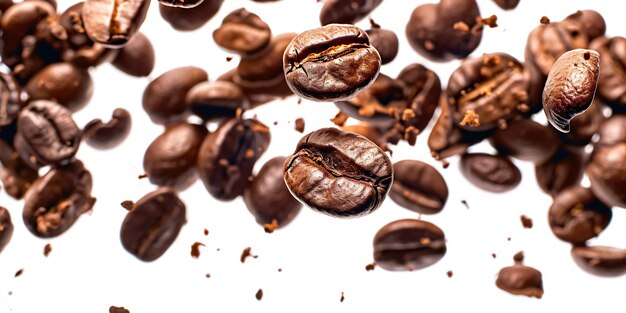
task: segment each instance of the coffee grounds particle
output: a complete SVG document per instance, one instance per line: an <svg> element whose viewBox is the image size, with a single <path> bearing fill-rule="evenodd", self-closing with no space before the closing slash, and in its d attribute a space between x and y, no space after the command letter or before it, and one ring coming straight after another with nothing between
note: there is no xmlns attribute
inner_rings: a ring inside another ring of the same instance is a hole
<svg viewBox="0 0 626 313"><path fill-rule="evenodd" d="M204 235L207 236L209 235L209 231L206 227L204 230Z"/></svg>
<svg viewBox="0 0 626 313"><path fill-rule="evenodd" d="M255 295L256 299L260 301L262 299L263 295L263 290L261 289L259 289L256 293Z"/></svg>
<svg viewBox="0 0 626 313"><path fill-rule="evenodd" d="M497 256L495 253L492 253L491 256L495 259Z"/></svg>
<svg viewBox="0 0 626 313"><path fill-rule="evenodd" d="M344 126L348 118L348 116L344 114L341 111L337 113L334 118L331 119L331 122L340 127Z"/></svg>
<svg viewBox="0 0 626 313"><path fill-rule="evenodd" d="M251 252L251 247L246 247L242 252L240 259L241 263L245 263L246 259L249 257L257 258L259 256L255 255L252 255Z"/></svg>
<svg viewBox="0 0 626 313"><path fill-rule="evenodd" d="M511 241L511 237L509 237L508 236L507 241Z"/></svg>
<svg viewBox="0 0 626 313"><path fill-rule="evenodd" d="M205 246L204 244L199 242L196 242L192 244L191 249L191 256L194 258L198 258L200 255L200 249L199 251L200 246Z"/></svg>
<svg viewBox="0 0 626 313"><path fill-rule="evenodd" d="M125 209L129 211L132 210L133 206L134 206L134 202L130 200L124 200L126 201L122 201L120 205Z"/></svg>
<svg viewBox="0 0 626 313"><path fill-rule="evenodd" d="M206 278L210 278L211 277L210 273L206 273L205 276Z"/></svg>
<svg viewBox="0 0 626 313"><path fill-rule="evenodd" d="M148 174L145 173L143 174L138 175L138 179L143 179L148 177Z"/></svg>
<svg viewBox="0 0 626 313"><path fill-rule="evenodd" d="M481 24L489 26L490 28L494 28L498 26L497 21L497 16L495 15L491 15L491 16L486 18L478 17L476 19L477 22Z"/></svg>
<svg viewBox="0 0 626 313"><path fill-rule="evenodd" d="M371 271L375 269L375 265L377 264L373 263L369 263L371 264L367 264L365 267L366 271Z"/></svg>
<svg viewBox="0 0 626 313"><path fill-rule="evenodd" d="M405 131L404 134L404 138L410 146L414 146L416 143L417 137L419 133L419 129L418 129L413 126L409 126Z"/></svg>
<svg viewBox="0 0 626 313"><path fill-rule="evenodd" d="M461 203L467 208L465 209L470 209L468 202L465 200L461 200Z"/></svg>
<svg viewBox="0 0 626 313"><path fill-rule="evenodd" d="M303 118L297 118L295 121L295 130L301 133L303 133L305 128L305 122Z"/></svg>
<svg viewBox="0 0 626 313"><path fill-rule="evenodd" d="M10 290L8 293L9 296L12 296L13 294L12 290L11 292Z"/></svg>
<svg viewBox="0 0 626 313"><path fill-rule="evenodd" d="M233 60L233 57L228 56L227 58L226 56L226 61L229 62Z"/></svg>
<svg viewBox="0 0 626 313"><path fill-rule="evenodd" d="M550 24L550 19L546 16L542 16L540 20L540 23L545 25Z"/></svg>
<svg viewBox="0 0 626 313"><path fill-rule="evenodd" d="M523 262L524 258L524 252L522 251L517 252L513 257L513 260L516 262Z"/></svg>
<svg viewBox="0 0 626 313"><path fill-rule="evenodd" d="M274 121L273 124L274 126L278 125L278 121Z"/></svg>
<svg viewBox="0 0 626 313"><path fill-rule="evenodd" d="M282 268L278 268L278 272L282 272Z"/></svg>
<svg viewBox="0 0 626 313"><path fill-rule="evenodd" d="M299 106L302 102L302 98L298 98L297 103Z"/></svg>
<svg viewBox="0 0 626 313"><path fill-rule="evenodd" d="M123 307L110 306L109 311L109 313L129 313L131 312Z"/></svg>
<svg viewBox="0 0 626 313"><path fill-rule="evenodd" d="M49 253L52 251L52 247L50 243L49 243L44 246L44 252L43 252L45 257L48 257Z"/></svg>
<svg viewBox="0 0 626 313"><path fill-rule="evenodd" d="M272 219L272 222L267 224L264 224L263 227L265 232L268 233L273 233L278 227L278 223L276 219Z"/></svg>
<svg viewBox="0 0 626 313"><path fill-rule="evenodd" d="M521 215L520 218L522 224L524 228L529 229L530 229L533 227L533 223L532 219L524 215Z"/></svg>
<svg viewBox="0 0 626 313"><path fill-rule="evenodd" d="M463 21L459 21L453 25L453 29L459 31L466 33L468 33L470 30L469 26L464 22Z"/></svg>
<svg viewBox="0 0 626 313"><path fill-rule="evenodd" d="M341 292L340 302L344 302L345 299L344 292Z"/></svg>
<svg viewBox="0 0 626 313"><path fill-rule="evenodd" d="M448 270L446 274L450 279L453 275L453 271L449 270L449 272Z"/></svg>
<svg viewBox="0 0 626 313"><path fill-rule="evenodd" d="M476 127L480 126L480 124L479 115L472 109L466 111L464 116L461 122L460 123L461 127L467 125L471 127Z"/></svg>
<svg viewBox="0 0 626 313"><path fill-rule="evenodd" d="M15 273L14 277L17 277L23 274L24 269L22 269L24 268L20 269Z"/></svg>

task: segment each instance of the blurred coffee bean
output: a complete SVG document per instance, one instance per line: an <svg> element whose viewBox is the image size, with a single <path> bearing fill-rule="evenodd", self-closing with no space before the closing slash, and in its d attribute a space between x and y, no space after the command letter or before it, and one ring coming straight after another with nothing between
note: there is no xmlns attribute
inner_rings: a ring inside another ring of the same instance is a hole
<svg viewBox="0 0 626 313"><path fill-rule="evenodd" d="M544 292L543 288L542 273L534 268L523 265L520 261L516 261L516 264L512 266L502 268L497 275L496 284L497 287L511 294L538 298L542 298Z"/></svg>
<svg viewBox="0 0 626 313"><path fill-rule="evenodd" d="M626 112L626 38L617 36L615 37L599 37L590 44L590 48L600 53L600 65L601 69L600 74L597 91L598 96L616 112Z"/></svg>
<svg viewBox="0 0 626 313"><path fill-rule="evenodd" d="M395 32L391 30L373 27L365 32L369 35L370 43L379 53L381 57L381 64L385 64L389 63L395 59L398 53L399 45L399 40Z"/></svg>
<svg viewBox="0 0 626 313"><path fill-rule="evenodd" d="M190 108L191 112L204 120L209 120L226 117L235 117L238 109L245 111L248 107L248 101L244 93L236 84L224 81L217 81L215 82L201 82L190 89L186 96L185 100L186 106Z"/></svg>
<svg viewBox="0 0 626 313"><path fill-rule="evenodd" d="M32 78L24 88L30 100L51 100L59 103L66 107L70 110L75 112L83 108L91 99L93 92L93 82L88 71L82 68L77 67L69 63L63 62L49 65L43 69Z"/></svg>
<svg viewBox="0 0 626 313"><path fill-rule="evenodd" d="M520 1L521 0L494 0L494 1L501 9L506 10L511 10L515 8L516 8Z"/></svg>
<svg viewBox="0 0 626 313"><path fill-rule="evenodd" d="M133 36L130 40L119 52L112 62L112 65L121 71L129 75L139 77L148 76L154 68L155 64L155 51L149 39L142 33L140 32Z"/></svg>
<svg viewBox="0 0 626 313"><path fill-rule="evenodd" d="M0 253L4 249L9 242L12 236L13 232L13 224L9 212L6 208L0 206Z"/></svg>
<svg viewBox="0 0 626 313"><path fill-rule="evenodd" d="M580 24L582 30L587 36L589 42L596 38L604 35L606 31L606 23L603 17L597 11L591 10L578 10L578 11L568 16L564 20L564 22L572 21Z"/></svg>
<svg viewBox="0 0 626 313"><path fill-rule="evenodd" d="M150 0L127 0L123 1L115 0L85 0L82 10L82 14L85 30L88 36L94 41L103 45L113 47L120 47L126 44L138 31L145 19L151 2Z"/></svg>
<svg viewBox="0 0 626 313"><path fill-rule="evenodd" d="M475 186L487 191L496 193L505 192L513 189L521 182L521 173L519 170L508 157L497 155L492 155L484 153L474 153L470 154L463 154L460 161L461 173Z"/></svg>
<svg viewBox="0 0 626 313"><path fill-rule="evenodd" d="M564 143L579 146L584 146L590 143L595 133L597 133L601 125L605 119L602 109L604 105L595 97L594 100L587 110L570 121L571 128L569 133L564 133L558 132Z"/></svg>
<svg viewBox="0 0 626 313"><path fill-rule="evenodd" d="M0 72L0 127L3 127L13 123L17 118L22 103L20 96L21 89L14 77L10 74Z"/></svg>
<svg viewBox="0 0 626 313"><path fill-rule="evenodd" d="M126 139L130 133L132 122L130 113L126 110L122 108L118 108L113 111L112 116L110 121L106 123L99 119L95 119L87 123L83 128L82 132L84 141L91 146L100 149L109 149L118 145Z"/></svg>
<svg viewBox="0 0 626 313"><path fill-rule="evenodd" d="M429 165L420 161L414 160L405 160L394 163L394 181L389 196L394 202L407 209L423 214L435 214L441 211L445 205L448 197L448 187L443 177L436 169Z"/></svg>
<svg viewBox="0 0 626 313"><path fill-rule="evenodd" d="M376 7L382 3L382 0L325 0L320 13L320 22L322 26L335 23L336 24L354 24L361 20L371 13Z"/></svg>
<svg viewBox="0 0 626 313"><path fill-rule="evenodd" d="M230 13L224 18L220 27L213 32L213 39L219 46L229 51L241 54L248 55L254 54L266 48L270 42L272 35L270 28L259 16L253 13L249 12L244 8L240 8Z"/></svg>
<svg viewBox="0 0 626 313"><path fill-rule="evenodd" d="M497 149L500 154L512 156L521 160L533 162L537 164L542 164L552 157L559 147L561 142L557 134L549 128L534 121L528 118L521 117L511 120L505 129L496 129L490 140L493 146Z"/></svg>
<svg viewBox="0 0 626 313"><path fill-rule="evenodd" d="M614 277L624 275L626 272L626 249L620 249L612 247L598 246L573 246L571 252L572 257L579 267L588 272L595 275L607 277Z"/></svg>
<svg viewBox="0 0 626 313"><path fill-rule="evenodd" d="M205 0L197 6L192 8L183 8L167 6L159 3L159 11L162 18L169 23L172 28L179 31L190 31L198 29L208 22L219 10L224 0Z"/></svg>
<svg viewBox="0 0 626 313"><path fill-rule="evenodd" d="M569 187L579 184L584 174L584 158L582 148L571 146L561 146L551 158L544 163L535 165L535 173L537 182L540 188L546 193L554 197L559 193Z"/></svg>

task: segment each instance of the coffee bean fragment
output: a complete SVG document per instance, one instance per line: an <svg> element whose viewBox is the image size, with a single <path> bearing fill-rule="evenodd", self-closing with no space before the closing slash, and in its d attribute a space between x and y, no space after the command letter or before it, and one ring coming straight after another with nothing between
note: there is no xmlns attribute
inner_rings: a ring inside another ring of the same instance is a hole
<svg viewBox="0 0 626 313"><path fill-rule="evenodd" d="M43 253L45 257L48 257L51 251L52 251L52 247L50 243L49 243L44 246L44 251Z"/></svg>
<svg viewBox="0 0 626 313"><path fill-rule="evenodd" d="M366 271L371 271L375 269L376 263L369 263L371 264L367 264L365 267Z"/></svg>
<svg viewBox="0 0 626 313"><path fill-rule="evenodd" d="M109 311L109 313L129 313L131 312L123 307L110 306Z"/></svg>
<svg viewBox="0 0 626 313"><path fill-rule="evenodd" d="M460 164L461 172L473 185L487 191L499 193L511 190L517 186L521 180L521 172L510 159L504 156L496 155L492 155L484 153L475 153L473 154L464 154L461 158Z"/></svg>
<svg viewBox="0 0 626 313"><path fill-rule="evenodd" d="M141 77L148 76L154 68L155 64L155 53L154 48L150 40L143 33L139 32L132 37L128 43L121 48L111 63L115 67L126 74L137 77Z"/></svg>
<svg viewBox="0 0 626 313"><path fill-rule="evenodd" d="M573 246L571 252L572 257L579 267L588 272L595 275L609 277L614 277L624 275L626 272L626 249L621 249L612 247L600 246Z"/></svg>
<svg viewBox="0 0 626 313"><path fill-rule="evenodd" d="M341 303L345 301L345 296L344 292L341 292L340 301Z"/></svg>
<svg viewBox="0 0 626 313"><path fill-rule="evenodd" d="M263 291L262 289L258 289L258 290L255 295L255 297L259 302L262 299L263 295Z"/></svg>
<svg viewBox="0 0 626 313"><path fill-rule="evenodd" d="M521 0L494 0L494 1L501 9L506 10L511 10L515 8L516 8L520 1Z"/></svg>
<svg viewBox="0 0 626 313"><path fill-rule="evenodd" d="M488 17L487 18L477 17L477 22L481 24L489 26L490 28L494 28L498 26L497 23L497 17L496 15L492 15Z"/></svg>
<svg viewBox="0 0 626 313"><path fill-rule="evenodd" d="M20 89L18 83L12 75L0 72L0 95L3 95L0 99L0 127L3 127L13 123L17 117L21 108Z"/></svg>
<svg viewBox="0 0 626 313"><path fill-rule="evenodd" d="M205 236L208 236L209 234L209 230L205 228L203 232Z"/></svg>
<svg viewBox="0 0 626 313"><path fill-rule="evenodd" d="M394 181L389 196L393 201L405 208L423 214L434 214L440 212L444 207L448 197L448 188L444 179L436 169L429 165L420 161L414 160L405 160L394 163Z"/></svg>
<svg viewBox="0 0 626 313"><path fill-rule="evenodd" d="M520 218L521 222L523 227L527 229L531 229L533 226L533 220L525 215L521 215Z"/></svg>
<svg viewBox="0 0 626 313"><path fill-rule="evenodd" d="M129 112L122 108L116 108L112 114L111 120L106 123L99 119L92 120L83 127L82 136L86 143L98 149L110 149L122 143L127 138L130 133L132 122L131 116Z"/></svg>
<svg viewBox="0 0 626 313"><path fill-rule="evenodd" d="M246 259L249 257L257 258L259 256L251 254L251 247L246 247L242 252L241 256L240 257L240 261L241 263L245 263Z"/></svg>
<svg viewBox="0 0 626 313"><path fill-rule="evenodd" d="M85 0L82 10L82 17L86 33L93 41L107 46L116 47L120 47L126 44L138 31L145 19L148 11L149 6L152 1L146 0L128 0L124 1L114 0Z"/></svg>
<svg viewBox="0 0 626 313"><path fill-rule="evenodd" d="M377 7L381 4L383 0L326 0L320 12L320 22L322 26L335 23L336 24L354 24L363 19L373 11Z"/></svg>
<svg viewBox="0 0 626 313"><path fill-rule="evenodd" d="M258 15L248 11L244 8L240 8L230 13L224 18L220 27L213 32L213 38L219 46L229 51L242 54L253 54L258 52L265 48L270 42L272 35L270 28Z"/></svg>
<svg viewBox="0 0 626 313"><path fill-rule="evenodd" d="M449 270L451 271L447 271L446 274L449 278L452 278L453 274L453 271Z"/></svg>
<svg viewBox="0 0 626 313"><path fill-rule="evenodd" d="M0 206L0 253L4 249L11 239L13 232L13 226L9 212L6 208Z"/></svg>
<svg viewBox="0 0 626 313"><path fill-rule="evenodd" d="M550 24L550 19L546 16L542 16L540 20L540 23L545 25Z"/></svg>
<svg viewBox="0 0 626 313"><path fill-rule="evenodd" d="M534 268L523 265L520 261L516 261L516 264L512 266L502 268L497 275L496 284L497 287L513 295L522 295L530 297L541 298L544 292L541 272Z"/></svg>
<svg viewBox="0 0 626 313"><path fill-rule="evenodd" d="M17 271L16 272L14 275L14 277L18 277L22 275L24 270L23 268L21 269L20 269Z"/></svg>
<svg viewBox="0 0 626 313"><path fill-rule="evenodd" d="M205 244L198 242L194 242L191 247L191 257L196 259L199 258L200 254L200 248L201 246L205 246Z"/></svg>
<svg viewBox="0 0 626 313"><path fill-rule="evenodd" d="M302 133L304 132L305 126L305 122L303 118L297 118L295 121L294 129L299 132Z"/></svg>

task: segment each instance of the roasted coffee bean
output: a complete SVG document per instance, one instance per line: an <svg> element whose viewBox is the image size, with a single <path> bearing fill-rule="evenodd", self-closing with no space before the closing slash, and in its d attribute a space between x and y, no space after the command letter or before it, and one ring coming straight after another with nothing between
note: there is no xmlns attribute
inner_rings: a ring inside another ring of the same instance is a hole
<svg viewBox="0 0 626 313"><path fill-rule="evenodd" d="M394 202L407 209L424 214L434 214L440 212L444 207L448 197L448 187L443 177L436 169L429 165L420 161L414 160L404 160L395 163L393 166L394 170L394 181L389 196Z"/></svg>
<svg viewBox="0 0 626 313"><path fill-rule="evenodd" d="M622 143L626 143L626 116L619 114L613 114L610 118L605 120L598 131L599 138L596 144L597 147L609 147L617 145Z"/></svg>
<svg viewBox="0 0 626 313"><path fill-rule="evenodd" d="M607 227L612 218L612 213L611 208L599 201L592 193L590 189L578 186L574 186L560 192L554 199L549 211L548 219L552 232L560 239L575 244L581 244L596 236Z"/></svg>
<svg viewBox="0 0 626 313"><path fill-rule="evenodd" d="M484 153L475 153L471 154L464 154L461 158L460 163L461 173L474 185L484 190L497 193L509 191L516 187L521 182L521 172L509 158L501 155L492 155Z"/></svg>
<svg viewBox="0 0 626 313"><path fill-rule="evenodd" d="M381 64L385 64L389 63L394 60L398 53L399 45L399 40L396 34L392 31L387 29L377 28L373 28L366 31L370 40L370 44L377 50L381 57Z"/></svg>
<svg viewBox="0 0 626 313"><path fill-rule="evenodd" d="M241 120L237 119L231 119L224 122L217 130L206 137L200 149L197 163L199 175L210 194L218 200L231 200L242 194L248 183L255 163L266 150L270 141L269 128L260 122L252 119Z"/></svg>
<svg viewBox="0 0 626 313"><path fill-rule="evenodd" d="M610 38L604 37L599 37L590 44L590 48L600 53L600 65L601 69L597 91L598 95L604 102L612 107L615 111L622 112L626 111L626 38L622 37L614 37Z"/></svg>
<svg viewBox="0 0 626 313"><path fill-rule="evenodd" d="M27 84L24 89L28 94L31 100L52 100L66 107L72 111L77 111L84 107L91 99L93 92L93 83L88 71L85 69L77 67L69 63L63 62L49 65L36 74Z"/></svg>
<svg viewBox="0 0 626 313"><path fill-rule="evenodd" d="M444 233L440 228L433 224L425 221L412 219L402 219L390 223L381 228L376 234L373 241L374 251L374 258L376 265L386 270L393 271L410 271L424 268L433 265L443 258L446 252L446 241Z"/></svg>
<svg viewBox="0 0 626 313"><path fill-rule="evenodd" d="M140 77L147 76L151 73L154 68L155 62L155 51L149 39L144 34L140 32L133 36L130 40L119 52L112 62L112 65L123 72L132 76Z"/></svg>
<svg viewBox="0 0 626 313"><path fill-rule="evenodd" d="M499 272L496 281L496 286L501 289L513 295L522 295L530 297L541 298L543 295L543 284L541 272L534 268L523 265L520 261L516 261L515 265L503 268Z"/></svg>
<svg viewBox="0 0 626 313"><path fill-rule="evenodd" d="M0 206L0 253L4 249L9 242L12 236L13 232L13 226L9 212L6 208ZM282 178L282 173L281 176Z"/></svg>
<svg viewBox="0 0 626 313"><path fill-rule="evenodd" d="M39 237L48 238L57 236L65 232L82 214L91 210L96 200L91 194L92 184L92 178L90 173L80 161L75 161L67 165L59 167L54 167L46 174L35 181L24 197L25 202L23 212L23 219L30 232Z"/></svg>
<svg viewBox="0 0 626 313"><path fill-rule="evenodd" d="M16 199L21 199L34 182L39 176L38 171L27 164L13 152L14 156L7 161L2 160L2 167L0 167L0 179L7 194ZM0 147L0 148L5 149L5 147Z"/></svg>
<svg viewBox="0 0 626 313"><path fill-rule="evenodd" d="M129 313L131 312L123 307L111 306L110 305L109 312L110 313Z"/></svg>
<svg viewBox="0 0 626 313"><path fill-rule="evenodd" d="M237 68L237 74L242 80L251 81L267 81L272 80L278 77L284 77L283 68L283 53L295 35L294 33L286 33L274 37L268 48L262 53L251 56L242 56Z"/></svg>
<svg viewBox="0 0 626 313"><path fill-rule="evenodd" d="M0 12L6 12L9 7L13 5L13 0L0 0Z"/></svg>
<svg viewBox="0 0 626 313"><path fill-rule="evenodd" d="M259 225L272 224L274 220L279 228L285 226L292 221L302 208L302 204L291 195L283 178L283 164L286 159L285 157L276 157L266 162L244 192L243 199L248 209L254 216Z"/></svg>
<svg viewBox="0 0 626 313"><path fill-rule="evenodd" d="M360 135L365 137L380 147L381 149L386 150L388 149L385 136L378 128L374 127L369 124L365 123L359 123L361 124L351 125L341 127L342 130L346 132L352 132Z"/></svg>
<svg viewBox="0 0 626 313"><path fill-rule="evenodd" d="M159 11L162 18L171 25L172 28L179 31L190 31L195 30L201 27L211 19L219 10L224 0L205 0L194 8L183 8L167 6L159 3Z"/></svg>
<svg viewBox="0 0 626 313"><path fill-rule="evenodd" d="M179 189L183 189L191 185L196 179L196 165L198 157L198 151L202 143L208 132L204 126L191 124L184 122L171 125L149 145L145 152L143 162L144 171L148 176L151 182L160 186L170 186Z"/></svg>
<svg viewBox="0 0 626 313"><path fill-rule="evenodd" d="M344 132L335 128L322 128L303 137L299 142L293 155L289 156L284 165L284 175L285 181L292 194L303 203L315 210L336 217L357 217L369 214L380 207L391 187L393 180L393 167L389 158L381 148L366 138L354 133Z"/></svg>
<svg viewBox="0 0 626 313"><path fill-rule="evenodd" d="M204 0L159 0L159 4L166 6L180 8L184 8L188 9L196 7L201 4Z"/></svg>
<svg viewBox="0 0 626 313"><path fill-rule="evenodd" d="M523 111L528 99L528 82L523 72L523 66L512 56L502 53L493 53L471 58L465 59L460 66L450 77L446 91L447 100L451 110L452 116L456 123L463 128L470 131L486 130L497 126L502 127L503 123L518 110ZM467 115L472 109L477 117L477 123L464 123Z"/></svg>
<svg viewBox="0 0 626 313"><path fill-rule="evenodd" d="M521 0L494 0L494 1L498 6L504 10L511 10L515 8L516 8L520 1Z"/></svg>
<svg viewBox="0 0 626 313"><path fill-rule="evenodd" d="M329 0L325 1L320 13L320 21L322 26L335 23L338 24L354 24L366 17L368 15L377 7L382 3L382 0Z"/></svg>
<svg viewBox="0 0 626 313"><path fill-rule="evenodd" d="M565 133L569 132L570 128L570 120L584 112L591 104L593 100L597 86L600 69L599 59L600 55L595 50L576 49L563 53L554 64L549 73L543 93L543 108L549 122L558 130Z"/></svg>
<svg viewBox="0 0 626 313"><path fill-rule="evenodd" d="M571 254L575 262L584 270L592 274L600 276L612 277L624 275L626 272L626 249L620 249L611 247L599 246L572 246Z"/></svg>
<svg viewBox="0 0 626 313"><path fill-rule="evenodd" d="M287 83L293 92L300 97L314 101L339 101L353 97L373 83L378 75L381 64L380 54L370 44L368 36L363 30L351 25L344 25L333 24L304 32L294 38L285 50L283 61L284 71Z"/></svg>
<svg viewBox="0 0 626 313"><path fill-rule="evenodd" d="M493 135L490 139L493 146L497 149L500 154L507 155L517 158L524 161L530 161L536 164L542 164L552 157L559 147L561 143L560 138L551 129L528 118L520 117L509 122L507 128L503 129L496 129Z"/></svg>
<svg viewBox="0 0 626 313"><path fill-rule="evenodd" d="M415 8L406 27L406 36L413 49L424 57L432 61L447 61L466 57L479 45L482 38L483 25L476 21L480 14L478 6L474 0L441 0L438 4L431 3L421 5ZM453 26L458 23L463 23L466 27L462 30L458 30Z"/></svg>
<svg viewBox="0 0 626 313"><path fill-rule="evenodd" d="M554 197L562 191L572 186L578 185L584 175L584 160L583 151L581 148L570 146L561 146L551 158L542 164L535 165L535 173L537 182L540 188L546 193Z"/></svg>
<svg viewBox="0 0 626 313"><path fill-rule="evenodd" d="M0 27L3 31L2 38L3 42L2 49L2 56L3 62L10 67L14 67L18 63L22 53L23 45L23 39L28 35L33 35L38 23L48 17L56 16L56 11L53 6L46 2L42 1L24 1L13 5L3 12L0 21Z"/></svg>
<svg viewBox="0 0 626 313"><path fill-rule="evenodd" d="M18 116L21 105L20 93L21 89L14 77L9 74L0 72L0 127L3 127L13 123Z"/></svg>
<svg viewBox="0 0 626 313"><path fill-rule="evenodd" d="M604 19L597 11L591 10L578 10L578 11L568 16L563 22L575 22L580 24L582 31L584 31L587 36L588 40L591 41L596 38L604 35L606 31L606 23Z"/></svg>
<svg viewBox="0 0 626 313"><path fill-rule="evenodd" d="M136 202L134 207L126 216L121 227L120 236L123 247L130 253L139 259L146 262L153 261L163 255L174 241L178 235L181 228L186 222L186 209L185 204L181 201L173 190L166 187L162 187L155 191L147 194Z"/></svg>
<svg viewBox="0 0 626 313"><path fill-rule="evenodd" d="M284 73L282 73L272 79L266 80L261 79L254 81L249 81L241 78L238 73L237 69L234 69L225 73L216 80L219 81L223 81L235 84L244 92L249 101L249 107L252 108L269 102L274 100L278 97L283 98L293 95L293 93L286 83Z"/></svg>
<svg viewBox="0 0 626 313"><path fill-rule="evenodd" d="M222 21L222 25L213 32L213 38L218 45L226 50L248 55L256 53L264 49L270 42L272 35L270 28L259 16L253 13L249 12L244 8L240 8L228 14Z"/></svg>
<svg viewBox="0 0 626 313"><path fill-rule="evenodd" d="M571 128L569 133L564 133L558 132L564 143L579 146L584 146L590 143L593 137L598 131L604 120L606 119L602 111L603 105L596 97L587 110L570 121Z"/></svg>
<svg viewBox="0 0 626 313"><path fill-rule="evenodd" d="M124 1L114 0L85 0L82 10L82 14L85 30L87 34L93 41L107 46L116 47L120 47L126 44L138 31L145 19L151 1L147 0L128 0Z"/></svg>
<svg viewBox="0 0 626 313"><path fill-rule="evenodd" d="M129 112L122 108L118 108L113 111L112 116L110 121L106 123L99 119L95 119L87 123L83 128L83 140L91 146L101 149L109 149L118 145L126 139L130 132L132 124L131 116Z"/></svg>
<svg viewBox="0 0 626 313"><path fill-rule="evenodd" d="M81 139L81 134L80 130L74 121L71 112L64 107L54 102L45 100L40 100L32 102L20 112L17 123L17 133L14 144L21 158L28 164L34 167L40 165L59 164L69 162L77 152Z"/></svg>
<svg viewBox="0 0 626 313"><path fill-rule="evenodd" d="M230 117L235 117L238 110L246 110L248 107L248 102L246 97L242 90L236 84L224 81L218 81L216 82L201 82L190 89L186 96L185 101L187 107L190 108L191 112L204 120L209 120L217 118Z"/></svg>
<svg viewBox="0 0 626 313"><path fill-rule="evenodd" d="M153 122L160 124L164 124L176 122L185 118L188 113L188 108L185 104L185 98L189 90L196 85L209 79L206 71L197 67L191 66L186 66L173 69L162 74L148 84L143 95L143 107L150 117Z"/></svg>

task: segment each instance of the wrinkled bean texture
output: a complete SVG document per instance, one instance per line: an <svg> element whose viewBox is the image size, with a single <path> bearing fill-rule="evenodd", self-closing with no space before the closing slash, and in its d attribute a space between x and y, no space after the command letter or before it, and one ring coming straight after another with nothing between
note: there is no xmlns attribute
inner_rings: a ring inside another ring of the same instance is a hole
<svg viewBox="0 0 626 313"><path fill-rule="evenodd" d="M490 192L505 192L513 189L521 182L521 172L510 159L504 156L496 155L492 155L484 153L474 153L472 154L464 154L461 158L460 165L462 174L475 186Z"/></svg>

